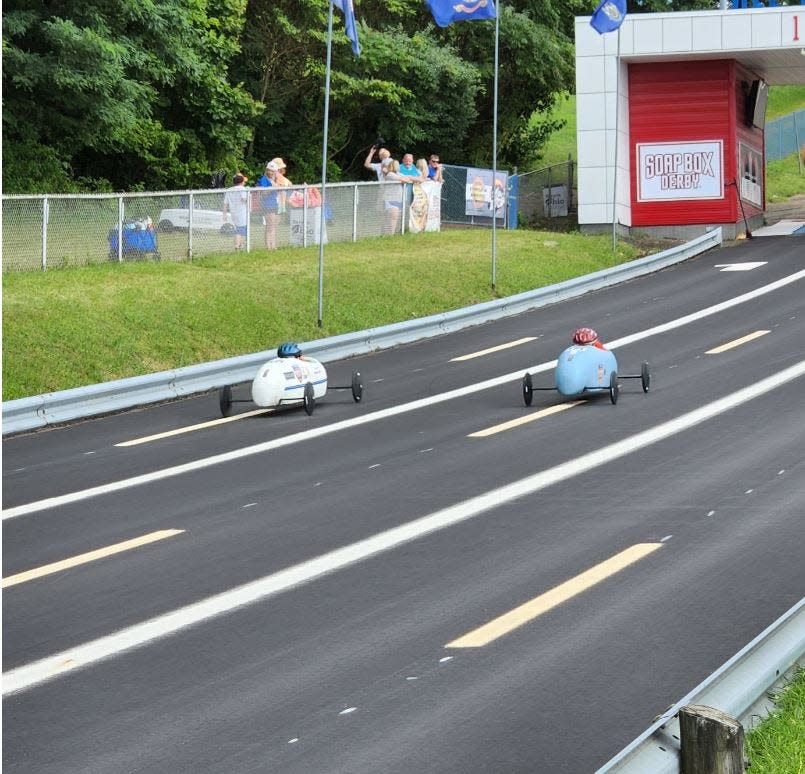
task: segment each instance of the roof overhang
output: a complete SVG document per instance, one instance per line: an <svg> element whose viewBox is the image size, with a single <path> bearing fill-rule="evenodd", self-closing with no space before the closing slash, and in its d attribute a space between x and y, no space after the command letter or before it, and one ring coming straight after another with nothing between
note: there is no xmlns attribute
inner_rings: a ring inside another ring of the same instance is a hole
<svg viewBox="0 0 805 774"><path fill-rule="evenodd" d="M600 49L601 54L613 55L619 52L622 60L629 62L696 61L719 59L735 60L771 85L805 84L805 5L763 8L627 15L619 32L600 35L589 25L589 17L576 17L576 44L587 54L593 53L592 49Z"/></svg>

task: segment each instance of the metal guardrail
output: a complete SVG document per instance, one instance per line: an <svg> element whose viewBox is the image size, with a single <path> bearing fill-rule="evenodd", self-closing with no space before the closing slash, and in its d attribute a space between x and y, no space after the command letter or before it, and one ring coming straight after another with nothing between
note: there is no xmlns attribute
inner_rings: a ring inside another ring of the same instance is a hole
<svg viewBox="0 0 805 774"><path fill-rule="evenodd" d="M722 230L717 228L689 242L649 256L550 286L449 312L409 321L307 342L302 345L305 352L325 362L337 360L458 330L549 305L665 268L722 244ZM274 349L262 352L131 378L4 402L2 406L2 434L7 435L153 403L162 402L251 380L261 364L274 356Z"/></svg>
<svg viewBox="0 0 805 774"><path fill-rule="evenodd" d="M746 726L760 711L765 696L788 670L797 665L805 666L805 598L803 598L749 644L659 717L656 722L595 773L604 774L680 774L680 733L677 715L681 708L689 704L705 705L723 711Z"/></svg>

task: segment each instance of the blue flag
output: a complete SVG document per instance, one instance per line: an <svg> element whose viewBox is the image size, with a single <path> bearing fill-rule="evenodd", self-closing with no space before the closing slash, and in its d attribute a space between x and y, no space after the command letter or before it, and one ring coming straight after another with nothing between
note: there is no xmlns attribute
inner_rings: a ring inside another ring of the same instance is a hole
<svg viewBox="0 0 805 774"><path fill-rule="evenodd" d="M496 10L493 0L426 0L437 24L441 27L446 27L454 22L492 19L496 18Z"/></svg>
<svg viewBox="0 0 805 774"><path fill-rule="evenodd" d="M335 7L342 11L344 18L346 35L351 41L353 53L358 57L360 54L360 50L352 0L332 0Z"/></svg>
<svg viewBox="0 0 805 774"><path fill-rule="evenodd" d="M602 0L592 16L590 22L591 26L599 33L601 34L617 30L623 22L627 11L626 4L626 0Z"/></svg>

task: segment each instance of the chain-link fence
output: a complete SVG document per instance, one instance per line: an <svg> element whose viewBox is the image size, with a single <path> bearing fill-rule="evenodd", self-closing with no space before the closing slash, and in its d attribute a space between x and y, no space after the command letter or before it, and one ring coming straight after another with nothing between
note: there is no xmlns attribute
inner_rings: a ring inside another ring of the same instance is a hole
<svg viewBox="0 0 805 774"><path fill-rule="evenodd" d="M803 109L766 123L765 132L766 160L771 161L781 159L800 151L805 144L805 109Z"/></svg>
<svg viewBox="0 0 805 774"><path fill-rule="evenodd" d="M576 166L572 159L568 161L517 175L518 185L518 222L523 225L544 226L550 223L554 228L560 224L571 224L577 211L576 198L574 194L576 185L575 178Z"/></svg>
<svg viewBox="0 0 805 774"><path fill-rule="evenodd" d="M137 194L2 196L2 251L3 271L22 271L87 265L110 261L151 260L176 261L234 251L236 226L230 213L223 214L226 189ZM406 231L407 201L393 216L387 200L404 200L401 183L336 183L326 187L324 242L342 242ZM278 189L246 188L249 212L245 232L239 240L244 250L264 249L272 236L276 247L318 245L321 232L321 192L319 187L304 185L281 189L281 205L269 213L267 192Z"/></svg>

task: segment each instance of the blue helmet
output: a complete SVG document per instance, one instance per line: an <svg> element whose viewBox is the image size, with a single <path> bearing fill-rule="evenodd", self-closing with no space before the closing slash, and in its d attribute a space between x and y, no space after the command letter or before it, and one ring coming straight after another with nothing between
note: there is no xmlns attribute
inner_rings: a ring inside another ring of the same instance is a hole
<svg viewBox="0 0 805 774"><path fill-rule="evenodd" d="M288 343L284 343L279 346L277 352L277 356L281 358L298 357L302 355L302 351L298 344L289 341Z"/></svg>

